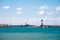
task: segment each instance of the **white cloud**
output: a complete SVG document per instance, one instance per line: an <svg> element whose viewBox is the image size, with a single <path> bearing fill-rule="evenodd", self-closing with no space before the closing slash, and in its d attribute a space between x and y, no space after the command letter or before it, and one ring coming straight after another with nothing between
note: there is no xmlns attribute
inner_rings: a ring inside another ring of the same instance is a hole
<svg viewBox="0 0 60 40"><path fill-rule="evenodd" d="M17 14L22 14L24 12L17 11Z"/></svg>
<svg viewBox="0 0 60 40"><path fill-rule="evenodd" d="M60 6L56 7L56 10L59 11L60 11Z"/></svg>
<svg viewBox="0 0 60 40"><path fill-rule="evenodd" d="M20 14L24 13L20 11L24 9L20 8L16 8L17 12L15 13Z"/></svg>
<svg viewBox="0 0 60 40"><path fill-rule="evenodd" d="M24 10L21 8L16 8L16 10Z"/></svg>
<svg viewBox="0 0 60 40"><path fill-rule="evenodd" d="M55 12L52 11L47 13L49 15L51 15Z"/></svg>
<svg viewBox="0 0 60 40"><path fill-rule="evenodd" d="M15 25L21 25L22 24L23 26L24 22L22 19L16 18L10 18L10 24Z"/></svg>
<svg viewBox="0 0 60 40"><path fill-rule="evenodd" d="M1 8L5 9L9 9L11 7L7 5L8 6L4 6Z"/></svg>
<svg viewBox="0 0 60 40"><path fill-rule="evenodd" d="M25 23L35 25L40 25L41 23L41 19L43 19L43 23L47 25L49 24L50 25L60 25L60 17L55 18L51 17L53 18L49 17L48 18L44 17L46 18L20 18L22 19L16 18L8 18L10 19L6 18L0 18L0 23L1 23L5 24L3 23L9 24L18 25L22 25L20 24L24 25Z"/></svg>
<svg viewBox="0 0 60 40"><path fill-rule="evenodd" d="M48 8L47 4L46 6L41 6L40 8L41 10L48 9Z"/></svg>
<svg viewBox="0 0 60 40"><path fill-rule="evenodd" d="M41 11L37 13L40 15L44 15L45 13L45 11Z"/></svg>

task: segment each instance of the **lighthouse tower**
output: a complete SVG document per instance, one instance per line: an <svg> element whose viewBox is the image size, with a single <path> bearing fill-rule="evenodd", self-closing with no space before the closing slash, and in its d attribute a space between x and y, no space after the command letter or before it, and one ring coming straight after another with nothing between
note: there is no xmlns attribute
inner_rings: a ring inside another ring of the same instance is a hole
<svg viewBox="0 0 60 40"><path fill-rule="evenodd" d="M41 27L43 27L43 19L41 19Z"/></svg>

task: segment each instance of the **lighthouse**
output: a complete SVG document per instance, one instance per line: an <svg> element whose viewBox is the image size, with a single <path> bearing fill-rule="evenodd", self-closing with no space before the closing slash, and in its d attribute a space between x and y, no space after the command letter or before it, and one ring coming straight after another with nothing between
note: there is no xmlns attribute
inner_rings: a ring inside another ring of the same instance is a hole
<svg viewBox="0 0 60 40"><path fill-rule="evenodd" d="M39 26L43 27L43 19L41 19L41 25Z"/></svg>

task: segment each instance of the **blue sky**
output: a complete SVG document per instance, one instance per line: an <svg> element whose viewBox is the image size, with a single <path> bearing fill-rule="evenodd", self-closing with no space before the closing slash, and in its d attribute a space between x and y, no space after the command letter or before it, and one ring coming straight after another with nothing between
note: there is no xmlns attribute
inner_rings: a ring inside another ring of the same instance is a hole
<svg viewBox="0 0 60 40"><path fill-rule="evenodd" d="M0 0L0 24L20 24L18 25L22 24L26 24L25 23L36 25L40 25L41 21L39 20L43 19L44 20L44 24L47 25L60 25L60 0Z"/></svg>

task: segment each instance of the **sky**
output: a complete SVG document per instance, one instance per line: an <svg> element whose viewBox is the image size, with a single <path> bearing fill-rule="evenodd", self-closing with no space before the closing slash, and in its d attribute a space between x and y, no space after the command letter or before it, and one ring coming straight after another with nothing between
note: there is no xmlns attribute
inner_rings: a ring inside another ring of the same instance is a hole
<svg viewBox="0 0 60 40"><path fill-rule="evenodd" d="M60 0L0 0L0 24L6 24L19 25L24 25L26 23L32 25L41 25L41 19L43 19L44 26L45 25L60 25Z"/></svg>

